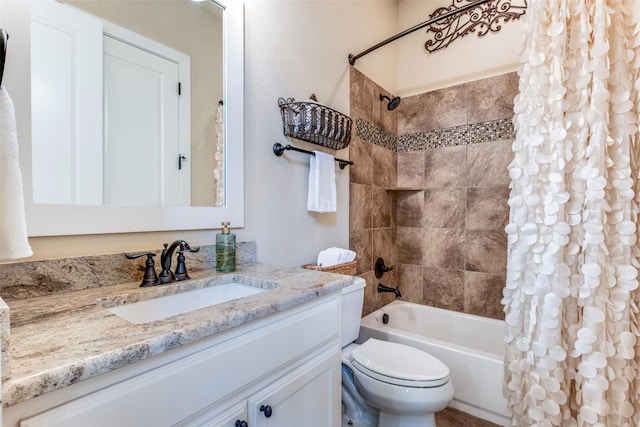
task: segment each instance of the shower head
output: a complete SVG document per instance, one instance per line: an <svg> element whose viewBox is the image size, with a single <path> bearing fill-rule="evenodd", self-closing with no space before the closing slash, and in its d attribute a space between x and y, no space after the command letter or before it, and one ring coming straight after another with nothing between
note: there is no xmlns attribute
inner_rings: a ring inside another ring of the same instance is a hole
<svg viewBox="0 0 640 427"><path fill-rule="evenodd" d="M390 98L389 96L380 93L379 97L380 101L387 100L388 100L388 102L387 109L390 111L395 110L393 109L397 108L401 101L401 98L399 97Z"/></svg>

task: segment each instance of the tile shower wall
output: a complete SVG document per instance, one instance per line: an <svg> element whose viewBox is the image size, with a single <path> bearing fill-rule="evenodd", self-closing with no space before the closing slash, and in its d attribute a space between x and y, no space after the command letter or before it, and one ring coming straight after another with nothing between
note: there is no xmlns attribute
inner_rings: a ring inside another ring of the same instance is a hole
<svg viewBox="0 0 640 427"><path fill-rule="evenodd" d="M356 122L358 135L352 143L351 155L356 165L351 174L351 247L359 253L358 273L368 280L364 310L365 314L392 300L392 295L376 295L377 282L372 272L372 264L383 248L392 256L387 263L394 266L393 275L383 277L383 283L392 286L399 284L404 300L496 318L503 318L500 302L505 279L506 261L506 236L504 231L508 218L508 165L512 158L510 145L514 136L512 123L512 101L517 92L517 75L512 73L405 98L396 112L387 112L378 100L378 86L352 68L352 116ZM385 166L384 183L375 177L379 172L374 165L395 160L395 164ZM383 210L390 210L391 224L372 220ZM395 146L384 136L395 131ZM385 191L395 185L408 190ZM396 114L390 119L385 118L384 113ZM367 165L355 171L361 161ZM393 204L390 208L380 202Z"/></svg>
<svg viewBox="0 0 640 427"><path fill-rule="evenodd" d="M396 209L395 194L384 189L397 186L397 155L395 150L397 137L397 110L387 111L385 103L379 101L379 93L390 94L351 66L350 83L351 87L350 102L350 114L356 124L357 129L350 144L350 159L354 161L354 165L350 167L350 248L356 251L358 263L357 274L366 279L364 312L368 313L392 301L394 296L388 293L378 294L376 290L378 282L395 288L397 281L396 269L386 273L382 279L376 279L373 270L375 260L381 256L387 265L394 267L397 263L396 227Z"/></svg>

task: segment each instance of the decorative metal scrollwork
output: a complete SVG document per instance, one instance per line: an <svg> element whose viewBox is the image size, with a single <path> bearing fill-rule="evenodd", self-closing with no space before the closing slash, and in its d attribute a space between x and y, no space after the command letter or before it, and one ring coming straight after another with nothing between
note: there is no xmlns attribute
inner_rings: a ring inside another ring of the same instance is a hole
<svg viewBox="0 0 640 427"><path fill-rule="evenodd" d="M496 0L481 4L432 24L427 30L427 37L433 37L425 42L425 49L430 53L446 47L455 40L477 31L478 38L491 32L498 33L502 28L502 23L517 20L526 13L527 5L527 0ZM465 3L471 3L473 0L454 0L450 6L438 8L429 17L434 18L457 9Z"/></svg>

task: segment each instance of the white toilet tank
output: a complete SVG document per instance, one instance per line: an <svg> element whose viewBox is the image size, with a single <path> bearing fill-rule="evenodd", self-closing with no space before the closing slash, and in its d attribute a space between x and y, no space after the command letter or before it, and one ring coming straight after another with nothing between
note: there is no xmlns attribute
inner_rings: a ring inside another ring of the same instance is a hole
<svg viewBox="0 0 640 427"><path fill-rule="evenodd" d="M364 290L367 282L361 277L354 277L354 284L342 289L342 348L343 348L357 339L359 333L364 297Z"/></svg>

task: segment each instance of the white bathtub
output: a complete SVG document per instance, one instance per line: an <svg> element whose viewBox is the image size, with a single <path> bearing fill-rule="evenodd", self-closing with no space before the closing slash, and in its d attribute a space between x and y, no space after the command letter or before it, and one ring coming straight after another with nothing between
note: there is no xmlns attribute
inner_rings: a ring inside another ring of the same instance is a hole
<svg viewBox="0 0 640 427"><path fill-rule="evenodd" d="M436 357L448 366L455 391L454 399L450 406L478 417L503 426L509 425L507 414L507 402L502 393L504 348L504 321L400 301L395 301L362 318L358 342L364 342L368 337L405 344L421 349ZM383 314L388 314L389 318L388 324L383 324Z"/></svg>

